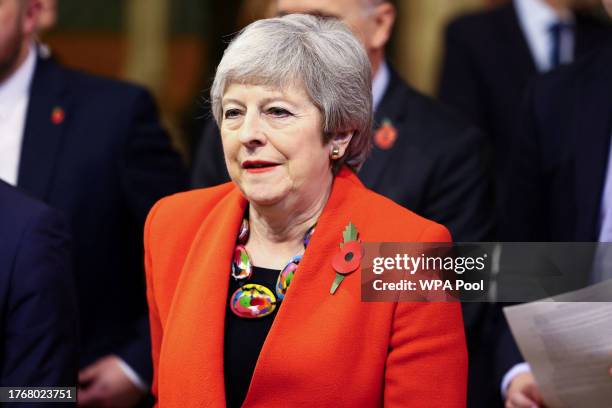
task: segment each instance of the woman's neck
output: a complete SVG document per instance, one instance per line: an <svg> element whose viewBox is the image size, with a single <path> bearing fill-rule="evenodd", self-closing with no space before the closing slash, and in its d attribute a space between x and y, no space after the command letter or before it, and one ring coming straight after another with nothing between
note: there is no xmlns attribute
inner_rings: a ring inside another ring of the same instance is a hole
<svg viewBox="0 0 612 408"><path fill-rule="evenodd" d="M288 202L270 206L260 206L251 202L249 210L249 217L250 235L247 247L253 265L275 269L282 269L291 257L303 253L303 238L306 233L318 220L329 197L331 185L322 193L310 200L297 200L293 203Z"/></svg>

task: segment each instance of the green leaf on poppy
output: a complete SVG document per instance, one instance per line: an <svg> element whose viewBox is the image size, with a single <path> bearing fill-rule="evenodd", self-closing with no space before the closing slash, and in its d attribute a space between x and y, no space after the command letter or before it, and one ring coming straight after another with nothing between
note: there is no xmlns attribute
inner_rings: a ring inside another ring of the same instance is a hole
<svg viewBox="0 0 612 408"><path fill-rule="evenodd" d="M357 240L358 232L355 226L352 222L349 222L344 231L343 234L344 243Z"/></svg>
<svg viewBox="0 0 612 408"><path fill-rule="evenodd" d="M330 289L330 293L331 295L335 294L336 291L340 285L344 278L344 275L337 273L336 272L336 276L334 280Z"/></svg>

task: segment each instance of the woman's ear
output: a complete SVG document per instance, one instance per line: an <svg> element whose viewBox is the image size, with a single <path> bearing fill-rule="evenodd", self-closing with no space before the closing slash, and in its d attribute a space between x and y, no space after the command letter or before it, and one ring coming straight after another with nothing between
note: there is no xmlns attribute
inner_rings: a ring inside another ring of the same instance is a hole
<svg viewBox="0 0 612 408"><path fill-rule="evenodd" d="M334 134L329 143L331 147L330 153L334 161L344 156L345 153L355 132L351 130L351 131L338 132Z"/></svg>

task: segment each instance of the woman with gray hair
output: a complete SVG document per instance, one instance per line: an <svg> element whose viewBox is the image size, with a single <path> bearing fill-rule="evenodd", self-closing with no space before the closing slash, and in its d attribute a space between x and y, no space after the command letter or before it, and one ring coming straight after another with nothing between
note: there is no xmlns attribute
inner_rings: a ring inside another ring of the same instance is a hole
<svg viewBox="0 0 612 408"><path fill-rule="evenodd" d="M360 301L360 241L448 242L451 238L445 228L422 218L363 187L356 175L371 146L372 105L370 67L365 51L345 26L335 20L303 15L290 15L256 22L244 29L229 45L218 68L211 92L213 113L221 131L225 159L232 182L220 186L179 194L162 200L150 211L145 232L145 251L154 366L153 392L161 407L314 406L465 407L466 354L461 313L458 303L368 303Z"/></svg>

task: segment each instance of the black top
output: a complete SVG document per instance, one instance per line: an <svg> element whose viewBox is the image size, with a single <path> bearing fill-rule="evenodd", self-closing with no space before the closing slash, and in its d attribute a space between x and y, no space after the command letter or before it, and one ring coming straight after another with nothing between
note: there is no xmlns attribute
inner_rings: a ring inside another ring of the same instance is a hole
<svg viewBox="0 0 612 408"><path fill-rule="evenodd" d="M252 319L247 319L236 316L230 309L230 300L235 291L240 285L230 276L225 325L224 356L224 372L227 407L240 407L245 399L259 354L279 308L278 306L271 314L262 318ZM248 283L257 283L265 286L274 292L276 281L280 271L256 267L253 267L253 274Z"/></svg>

